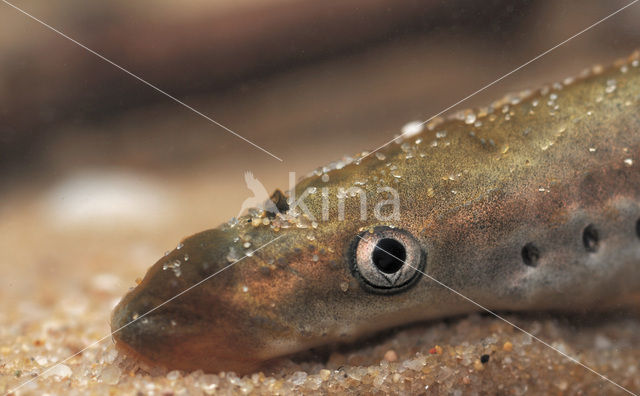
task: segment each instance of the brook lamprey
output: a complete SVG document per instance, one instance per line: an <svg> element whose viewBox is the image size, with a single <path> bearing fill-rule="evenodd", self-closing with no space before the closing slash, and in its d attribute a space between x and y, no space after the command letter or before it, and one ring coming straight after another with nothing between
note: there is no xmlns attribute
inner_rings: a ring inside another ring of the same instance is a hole
<svg viewBox="0 0 640 396"><path fill-rule="evenodd" d="M638 53L608 68L594 67L576 77L532 91L511 95L484 108L462 112L415 127L386 148L335 162L300 180L289 194L275 193L271 210L254 210L238 219L187 238L150 268L141 283L121 299L112 316L115 344L146 362L171 369L250 372L279 357L321 345L347 341L394 326L472 312L480 309L421 273L425 273L491 310L504 311L605 309L635 302L640 292L640 72ZM154 308L232 263L229 268L149 313Z"/></svg>

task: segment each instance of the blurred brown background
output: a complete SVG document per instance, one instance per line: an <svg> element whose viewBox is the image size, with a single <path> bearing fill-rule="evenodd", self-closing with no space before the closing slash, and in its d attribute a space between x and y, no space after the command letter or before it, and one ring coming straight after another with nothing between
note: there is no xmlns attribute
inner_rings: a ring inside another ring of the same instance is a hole
<svg viewBox="0 0 640 396"><path fill-rule="evenodd" d="M234 217L248 194L241 174L249 169L270 189L287 186L289 170L303 175L326 162L383 144L408 121L427 118L628 3L624 1L433 1L349 0L318 2L293 0L88 2L76 0L37 3L15 0L16 5L284 159L280 163L6 5L0 3L0 287L3 312L30 312L55 307L63 293L85 299L88 291L108 289L109 302L97 307L106 322L109 307L155 259L185 236ZM508 92L557 81L595 63L609 63L640 47L640 6L633 6L459 106L468 107L483 104Z"/></svg>

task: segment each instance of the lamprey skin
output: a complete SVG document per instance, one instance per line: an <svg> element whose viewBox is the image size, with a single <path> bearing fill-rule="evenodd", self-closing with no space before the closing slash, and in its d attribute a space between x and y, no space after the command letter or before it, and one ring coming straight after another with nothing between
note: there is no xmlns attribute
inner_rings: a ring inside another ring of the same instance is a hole
<svg viewBox="0 0 640 396"><path fill-rule="evenodd" d="M187 238L149 269L142 282L123 298L113 312L111 324L116 345L147 363L171 369L248 372L261 369L273 359L322 345L343 342L394 326L481 310L435 281L430 276L489 309L499 311L557 311L600 310L637 303L640 290L640 69L637 53L609 68L593 67L579 77L533 91L507 97L487 107L430 122L423 130L370 155L364 154L328 165L298 182L287 206L280 194L276 204L283 212L255 211L237 220ZM226 269L173 300L169 299L229 265Z"/></svg>

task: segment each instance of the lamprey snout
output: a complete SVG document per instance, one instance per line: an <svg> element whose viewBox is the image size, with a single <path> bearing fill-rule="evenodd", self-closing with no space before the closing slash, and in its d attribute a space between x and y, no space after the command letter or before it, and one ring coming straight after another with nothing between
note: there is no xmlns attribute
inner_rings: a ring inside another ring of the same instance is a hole
<svg viewBox="0 0 640 396"><path fill-rule="evenodd" d="M158 261L149 271L140 285L131 291L115 308L112 317L113 336L118 347L150 364L164 366L169 368L178 367L185 370L206 369L243 371L255 367L268 356L261 354L264 340L254 329L266 327L279 329L278 323L273 321L269 312L256 312L241 288L248 287L240 281L244 275L233 265L243 256L229 257L229 246L232 242L228 233L217 230L210 230L195 235L182 242L178 247ZM256 267L255 257L245 257L241 260L243 265Z"/></svg>

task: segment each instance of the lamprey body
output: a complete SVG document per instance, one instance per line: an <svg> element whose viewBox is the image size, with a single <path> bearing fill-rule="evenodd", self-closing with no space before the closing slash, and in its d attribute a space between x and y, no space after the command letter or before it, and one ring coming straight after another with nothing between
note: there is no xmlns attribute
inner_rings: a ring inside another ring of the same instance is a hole
<svg viewBox="0 0 640 396"><path fill-rule="evenodd" d="M483 109L458 113L447 119L436 119L380 151L342 160L320 169L298 182L287 203L281 193L272 198L279 211L254 211L236 221L190 236L150 268L142 282L123 298L112 315L113 336L118 346L148 363L173 369L248 372L259 369L272 359L322 345L346 341L384 329L413 322L473 312L480 309L422 274L423 272L491 310L504 311L605 309L634 303L640 293L640 77L638 53L608 69L594 68L577 78L502 99ZM177 298L169 299L246 255L241 260Z"/></svg>

